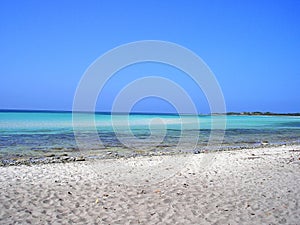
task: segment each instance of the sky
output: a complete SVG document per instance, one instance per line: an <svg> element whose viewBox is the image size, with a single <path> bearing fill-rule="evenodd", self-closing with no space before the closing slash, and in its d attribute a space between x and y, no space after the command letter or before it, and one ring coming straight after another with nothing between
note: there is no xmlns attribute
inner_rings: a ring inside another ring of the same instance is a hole
<svg viewBox="0 0 300 225"><path fill-rule="evenodd" d="M71 110L77 85L87 68L99 57L117 46L136 41L147 40L160 40L176 43L189 49L198 55L209 67L218 81L224 95L227 111L242 111L300 112L300 0L248 0L240 1L236 0L202 1L155 0L149 1L142 0L78 1L41 1L1 0L0 5L0 109ZM96 108L97 111L109 111L116 96L127 84L142 76L161 75L179 84L188 93L195 104L199 113L209 113L209 105L203 92L182 72L168 66L155 63L146 63L142 65L133 65L120 71L112 77L99 95ZM132 111L151 112L173 112L175 109L172 102L150 97L142 100L133 107ZM136 91L142 91L143 87Z"/></svg>

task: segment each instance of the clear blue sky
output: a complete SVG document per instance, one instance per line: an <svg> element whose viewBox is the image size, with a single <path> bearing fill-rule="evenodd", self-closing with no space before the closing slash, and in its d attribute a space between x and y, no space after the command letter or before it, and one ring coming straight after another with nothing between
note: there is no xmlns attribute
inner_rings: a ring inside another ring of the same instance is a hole
<svg viewBox="0 0 300 225"><path fill-rule="evenodd" d="M1 0L0 5L0 109L38 109L71 110L74 92L83 73L94 60L107 51L119 45L134 41L155 39L174 42L190 49L200 56L208 65L214 73L222 87L228 111L255 111L300 112L300 0L254 0L187 1L165 0L141 1L115 1L29 1ZM130 68L109 84L102 96L106 100L98 103L97 110L109 110L113 95L131 79L125 78L127 73L137 73L137 69ZM146 100L135 107L139 111L147 111L154 109L161 111L170 111L170 106L157 100ZM141 69L145 73L168 73L168 69L156 65L152 67L147 65ZM170 73L174 73L174 80L189 90L190 81L175 77L177 72L170 68ZM199 112L206 112L205 98L196 103ZM189 94L195 99L199 94L191 88Z"/></svg>

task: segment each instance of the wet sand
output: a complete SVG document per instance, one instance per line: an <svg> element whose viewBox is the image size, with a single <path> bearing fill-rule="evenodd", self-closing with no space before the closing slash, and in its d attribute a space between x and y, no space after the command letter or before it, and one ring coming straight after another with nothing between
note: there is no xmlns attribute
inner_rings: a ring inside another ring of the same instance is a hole
<svg viewBox="0 0 300 225"><path fill-rule="evenodd" d="M107 160L91 160L80 162L0 167L0 224L148 224L300 224L300 146L283 146L276 147L217 152L211 153L164 156L111 159Z"/></svg>

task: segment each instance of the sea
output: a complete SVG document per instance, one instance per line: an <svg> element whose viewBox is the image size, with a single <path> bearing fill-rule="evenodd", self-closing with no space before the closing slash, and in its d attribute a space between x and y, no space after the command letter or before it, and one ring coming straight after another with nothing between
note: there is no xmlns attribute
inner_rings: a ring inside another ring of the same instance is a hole
<svg viewBox="0 0 300 225"><path fill-rule="evenodd" d="M125 114L97 113L82 113L38 111L0 111L0 160L6 160L17 158L42 158L48 155L70 155L76 156L80 155L93 158L104 158L109 155L128 156L159 154L196 153L207 151L248 148L254 148L264 146L300 144L300 117L292 116L228 115L189 115L167 114L145 114L141 113Z"/></svg>

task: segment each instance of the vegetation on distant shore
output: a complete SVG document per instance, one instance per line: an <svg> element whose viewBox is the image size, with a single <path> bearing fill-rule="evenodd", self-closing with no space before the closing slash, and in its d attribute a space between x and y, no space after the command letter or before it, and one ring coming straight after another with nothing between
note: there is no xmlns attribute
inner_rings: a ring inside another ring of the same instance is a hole
<svg viewBox="0 0 300 225"><path fill-rule="evenodd" d="M280 113L264 112L229 112L225 114L228 115L258 115L275 116L300 116L300 113Z"/></svg>

